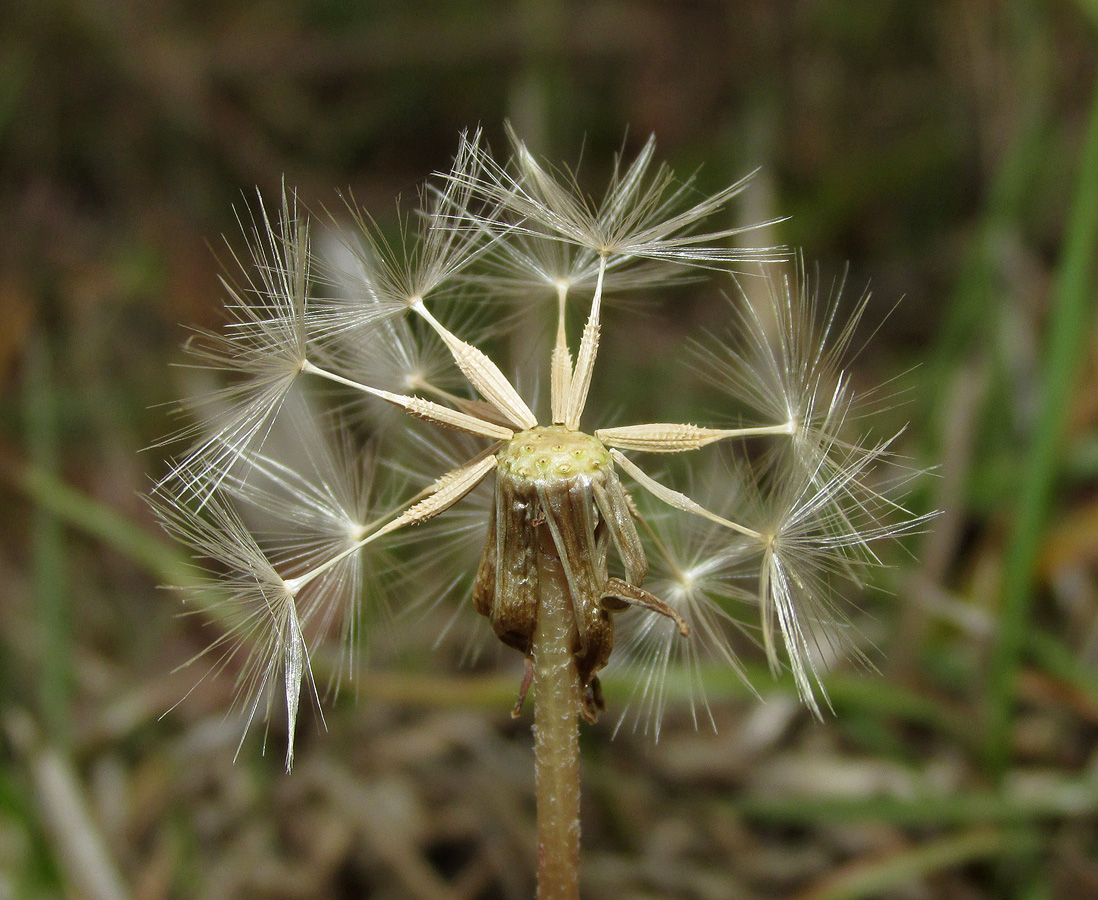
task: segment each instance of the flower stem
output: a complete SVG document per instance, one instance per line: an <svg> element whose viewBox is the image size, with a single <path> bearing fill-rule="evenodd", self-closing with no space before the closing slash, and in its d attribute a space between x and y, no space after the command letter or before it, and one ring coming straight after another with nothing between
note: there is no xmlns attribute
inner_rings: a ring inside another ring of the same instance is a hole
<svg viewBox="0 0 1098 900"><path fill-rule="evenodd" d="M576 633L575 617L563 568L550 540L544 540L538 558L539 611L533 641L535 700L535 768L538 833L538 900L578 900L579 894L580 785L579 774L578 716L580 702L580 685L573 650Z"/></svg>

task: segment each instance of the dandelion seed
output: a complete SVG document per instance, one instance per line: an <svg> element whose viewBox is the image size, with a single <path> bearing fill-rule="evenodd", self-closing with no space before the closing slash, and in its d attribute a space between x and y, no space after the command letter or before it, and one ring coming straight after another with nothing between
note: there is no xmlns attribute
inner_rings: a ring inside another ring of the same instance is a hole
<svg viewBox="0 0 1098 900"><path fill-rule="evenodd" d="M754 641L748 621L755 604L758 546L752 539L730 540L727 528L704 518L673 514L668 508L647 510L642 531L651 568L645 585L680 614L690 628L690 638L682 641L662 616L652 613L623 617L619 654L623 671L634 684L616 725L619 730L632 715L635 725L658 738L667 704L668 681L678 674L686 678L689 708L696 726L702 716L716 729L704 688L703 667L708 663L729 667L746 680L735 643L736 635L745 634L747 643ZM711 465L691 479L695 492L705 493L706 484L722 514L732 514L738 499L738 481L729 481L727 467Z"/></svg>
<svg viewBox="0 0 1098 900"><path fill-rule="evenodd" d="M227 375L232 383L194 402L202 425L182 430L168 440L192 439L200 430L207 435L193 446L168 477L179 480L200 495L217 485L218 473L229 468L263 436L301 372L307 354L306 307L311 280L308 222L297 214L296 197L283 191L280 216L272 221L260 208L261 221L252 220L251 267L233 255L243 275L243 281L222 280L231 301L225 306L230 318L223 334L199 332L186 345L199 366Z"/></svg>
<svg viewBox="0 0 1098 900"><path fill-rule="evenodd" d="M327 278L336 287L357 282L359 290L352 296L334 296L319 304L310 325L330 338L346 330L364 328L380 320L401 315L418 302L437 299L438 293L461 286L456 277L490 248L485 230L461 225L460 220L467 216L480 155L479 132L463 137L443 189L426 194L422 208L414 218L401 217L397 242L391 241L374 219L348 196L346 205L355 226L355 238L346 243L353 263L330 270ZM492 215L483 213L490 222Z"/></svg>
<svg viewBox="0 0 1098 900"><path fill-rule="evenodd" d="M452 176L459 184L490 200L497 214L500 206L545 230L556 239L584 248L600 257L612 257L615 268L635 260L654 260L703 267L721 267L729 262L774 255L773 251L721 247L720 243L760 224L698 233L695 227L722 209L746 187L746 178L689 206L686 202L693 189L691 181L677 182L670 168L663 164L652 170L656 142L651 136L628 168L618 158L611 181L600 203L592 203L570 175L559 178L544 168L516 135L511 132L516 174L512 174L482 153L473 175L461 170ZM525 231L536 238L537 230Z"/></svg>
<svg viewBox="0 0 1098 900"><path fill-rule="evenodd" d="M269 718L276 678L282 676L289 734L286 756L287 770L292 766L297 713L303 681L313 681L296 594L274 567L236 513L216 498L208 498L201 512L196 514L183 500L162 494L155 505L166 529L179 540L193 548L200 556L214 560L221 568L210 571L200 590L219 610L227 630L206 652L220 654L216 668L225 668L241 653L245 656L237 680L236 701L244 711L246 726L242 741L261 706Z"/></svg>
<svg viewBox="0 0 1098 900"><path fill-rule="evenodd" d="M838 320L841 285L835 286L825 302L806 274L801 260L792 274L779 267L763 264L751 284L762 284L764 309L751 304L742 288L731 326L723 336L693 343L693 350L702 376L727 396L745 404L769 421L786 422L794 439L790 445L802 466L815 469L824 447L835 446L855 403L843 367L854 335L870 297L865 294L844 321Z"/></svg>

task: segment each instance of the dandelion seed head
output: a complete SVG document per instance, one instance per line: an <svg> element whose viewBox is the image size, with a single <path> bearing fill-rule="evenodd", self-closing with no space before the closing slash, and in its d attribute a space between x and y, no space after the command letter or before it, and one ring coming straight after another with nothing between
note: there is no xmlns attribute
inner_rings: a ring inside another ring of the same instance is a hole
<svg viewBox="0 0 1098 900"><path fill-rule="evenodd" d="M349 199L352 235L311 245L309 223L284 192L280 214L253 222L251 259L241 282L226 281L231 321L224 333L197 341L202 362L233 378L210 396L190 448L155 491L164 527L212 564L225 633L211 649L219 666L239 668L238 701L249 724L282 694L290 729L289 763L303 686L317 698L313 669L323 661L330 689L354 675L366 629L412 612L461 602L486 615L501 642L530 656L538 618L538 554L552 555L568 587L575 633L569 645L583 699L576 713L593 722L602 706L598 675L612 657L634 674L635 726L659 735L672 670L686 669L691 715L713 723L704 689L706 668L716 664L743 674L740 653L760 643L774 669L788 668L805 703L818 715L824 666L841 651L861 653L837 593L881 561L876 548L920 523L895 497L914 471L895 464L891 441L848 434L857 409L843 365L864 301L847 321L838 318L837 289L824 302L800 265L788 268L779 252L727 246L744 229L704 223L726 212L743 181L705 198L656 160L651 138L632 160L617 159L606 191L593 200L570 172L547 168L512 134L512 161L499 164L474 134L463 137L453 164L391 232ZM695 346L696 367L722 398L709 422L600 422L587 433L588 398L606 371L597 365L603 329L621 327L605 298L731 271L750 259L762 261L743 277L730 331ZM522 311L549 298L556 300L557 328L551 353L532 354ZM572 334L567 305L588 308L581 333ZM550 415L539 415L535 385L548 381ZM315 651L332 638L342 654L333 666ZM650 463L654 453L682 462L660 473ZM892 466L901 474L881 479L877 470ZM515 307L488 300L516 297Z"/></svg>

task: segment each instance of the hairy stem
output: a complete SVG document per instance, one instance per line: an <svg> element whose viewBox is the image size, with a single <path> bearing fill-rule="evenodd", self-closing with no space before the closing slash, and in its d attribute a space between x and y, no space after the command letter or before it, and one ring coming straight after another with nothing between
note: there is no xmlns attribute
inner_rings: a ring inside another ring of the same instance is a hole
<svg viewBox="0 0 1098 900"><path fill-rule="evenodd" d="M579 842L580 836L579 803L580 795L578 729L580 698L579 678L573 655L576 626L564 570L549 540L544 540L538 557L539 611L533 641L535 692L535 752L538 835L538 900L579 900Z"/></svg>

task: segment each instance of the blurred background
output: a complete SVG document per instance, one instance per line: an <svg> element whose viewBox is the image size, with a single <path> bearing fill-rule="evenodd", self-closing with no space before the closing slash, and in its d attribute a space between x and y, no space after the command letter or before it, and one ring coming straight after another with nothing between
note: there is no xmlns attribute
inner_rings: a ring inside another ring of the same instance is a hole
<svg viewBox="0 0 1098 900"><path fill-rule="evenodd" d="M294 774L282 773L284 733L253 731L234 764L241 723L227 715L233 679L182 666L217 636L216 625L182 612L183 552L163 538L141 496L166 465L157 441L178 426L169 404L187 392L180 348L189 327L218 328L223 298L213 246L243 247L233 210L291 184L311 209L333 204L346 188L382 221L455 153L459 131L480 125L500 149L505 119L547 158L580 167L580 180L599 191L616 151L632 152L653 132L660 156L709 191L760 169L741 206L742 222L788 214L764 239L801 247L827 282L849 264L849 297L870 286L875 337L854 365L856 382L896 381L902 400L885 425L910 421L901 449L937 475L921 482L912 505L944 513L896 554L865 619L877 673L839 666L827 682L835 713L817 724L797 702L792 686L748 661L763 704L726 672L706 672L705 687L719 731L695 727L687 702L672 703L660 740L607 720L584 730L584 896L592 898L1098 898L1098 348L1091 277L1098 210L1098 135L1093 127L1098 4L1092 0L642 2L638 0L143 2L139 0L48 0L0 6L0 820L0 898L521 898L533 895L534 848L530 720L509 717L521 660L462 672L424 649L378 661L320 717L304 716ZM720 297L689 296L671 312L655 309L621 352L656 358L714 320ZM629 689L611 674L605 690L612 711Z"/></svg>

